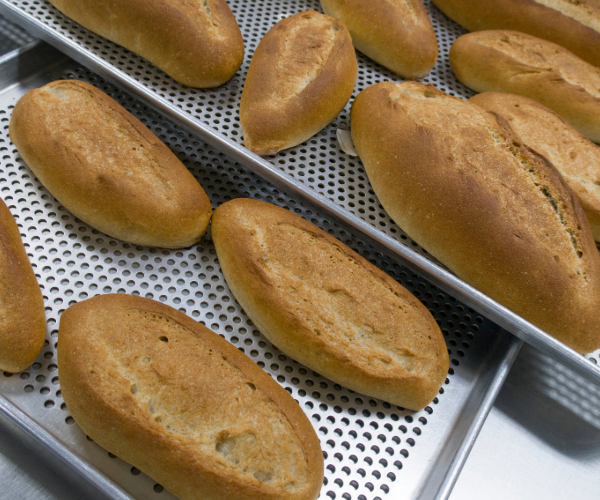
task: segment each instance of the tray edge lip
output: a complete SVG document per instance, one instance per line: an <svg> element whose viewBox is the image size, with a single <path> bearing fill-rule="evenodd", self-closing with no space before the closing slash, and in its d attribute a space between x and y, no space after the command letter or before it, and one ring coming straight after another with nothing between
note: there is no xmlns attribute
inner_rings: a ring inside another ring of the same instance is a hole
<svg viewBox="0 0 600 500"><path fill-rule="evenodd" d="M135 500L108 477L71 450L47 430L42 427L24 412L0 393L0 414L5 417L65 464L75 471L87 482L108 497L117 500Z"/></svg>
<svg viewBox="0 0 600 500"><path fill-rule="evenodd" d="M524 342L517 337L511 336L510 342L501 362L498 366L488 387L487 391L482 400L479 408L475 417L468 427L467 431L459 446L449 467L434 496L434 500L448 500L459 477L461 472L496 400L519 353Z"/></svg>

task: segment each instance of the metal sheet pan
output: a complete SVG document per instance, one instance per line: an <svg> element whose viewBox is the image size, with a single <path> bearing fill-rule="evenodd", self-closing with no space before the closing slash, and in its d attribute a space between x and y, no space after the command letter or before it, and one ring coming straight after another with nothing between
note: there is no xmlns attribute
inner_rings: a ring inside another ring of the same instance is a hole
<svg viewBox="0 0 600 500"><path fill-rule="evenodd" d="M70 416L61 396L56 350L60 315L70 304L98 294L115 292L137 294L167 303L208 326L242 350L290 392L310 418L320 438L327 469L321 498L367 499L400 498L446 498L520 347L521 342L465 305L313 209L288 196L161 116L46 44L36 44L0 60L0 148L0 194L14 214L45 299L48 329L46 346L34 364L19 375L0 374L0 411L42 446L81 473L89 483L111 498L168 499L173 497L141 472L89 441ZM111 95L151 128L178 156L202 184L214 206L234 197L252 197L287 207L333 234L394 277L421 299L439 321L450 351L451 365L447 379L435 400L421 412L408 411L348 390L312 372L277 350L259 333L229 291L221 273L209 235L191 249L169 250L141 247L114 240L76 219L45 190L21 159L8 137L8 125L13 105L28 90L60 78L76 78L90 82Z"/></svg>
<svg viewBox="0 0 600 500"><path fill-rule="evenodd" d="M180 126L284 191L332 218L348 229L361 232L366 241L389 254L401 259L408 268L425 276L433 283L525 341L553 357L596 384L600 386L600 368L563 344L459 279L410 240L383 210L371 188L360 161L343 153L336 142L336 128L349 128L349 112L352 99L335 121L306 143L267 159L260 158L243 147L238 117L239 100L248 66L255 47L271 26L284 17L309 8L320 9L318 0L268 0L258 3L230 0L230 5L242 30L246 46L246 57L236 76L228 83L216 89L201 90L188 88L179 84L142 58L94 34L64 16L46 0L0 0L0 13L56 47L74 59L162 112ZM437 64L425 81L454 95L466 98L474 94L455 79L448 62L448 50L454 39L466 31L447 18L426 0L426 5L436 31L441 52ZM362 89L378 81L400 79L358 52L359 74L353 97Z"/></svg>

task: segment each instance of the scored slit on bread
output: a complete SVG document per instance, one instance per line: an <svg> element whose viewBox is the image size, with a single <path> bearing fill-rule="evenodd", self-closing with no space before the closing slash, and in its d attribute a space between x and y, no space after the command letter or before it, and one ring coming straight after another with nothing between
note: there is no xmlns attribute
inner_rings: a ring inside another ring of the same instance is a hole
<svg viewBox="0 0 600 500"><path fill-rule="evenodd" d="M367 87L355 100L351 116L353 140L375 192L387 212L409 236L468 283L578 351L586 354L600 347L600 258L587 220L575 197L558 172L549 161L526 146L501 117L444 93L432 86L413 82L398 84L387 82Z"/></svg>

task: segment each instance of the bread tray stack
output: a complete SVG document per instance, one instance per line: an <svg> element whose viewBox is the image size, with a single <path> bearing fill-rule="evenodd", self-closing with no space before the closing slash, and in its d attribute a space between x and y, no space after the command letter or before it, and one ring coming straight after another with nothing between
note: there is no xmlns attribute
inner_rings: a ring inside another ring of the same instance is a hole
<svg viewBox="0 0 600 500"><path fill-rule="evenodd" d="M237 0L228 2L241 28L246 48L244 63L233 79L217 89L199 90L182 86L142 58L94 34L67 18L45 0L0 0L0 13L56 47L77 61L163 113L177 124L297 199L327 215L350 231L359 232L366 241L399 259L412 270L423 274L433 283L515 335L551 356L594 383L600 386L600 369L597 357L591 354L586 359L456 277L410 240L382 209L371 188L359 160L341 151L336 138L337 128L349 129L349 110L354 97L364 88L379 81L389 80L398 81L398 77L357 52L359 69L357 82L353 97L335 121L306 143L266 159L258 157L243 147L238 115L240 96L250 60L259 41L276 22L297 12L311 8L321 10L317 0L302 0L268 1L253 5ZM455 79L448 62L448 51L453 41L465 31L426 0L425 4L435 29L440 49L438 61L432 72L422 80L459 97L467 98L474 94Z"/></svg>

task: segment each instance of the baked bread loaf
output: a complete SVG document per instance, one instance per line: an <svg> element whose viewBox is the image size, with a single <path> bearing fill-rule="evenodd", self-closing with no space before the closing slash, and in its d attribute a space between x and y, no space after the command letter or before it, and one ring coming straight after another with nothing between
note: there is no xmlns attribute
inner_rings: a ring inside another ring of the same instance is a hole
<svg viewBox="0 0 600 500"><path fill-rule="evenodd" d="M458 79L467 86L479 92L488 91L507 92L525 96L540 102L560 115L569 123L592 141L600 142L600 69L593 66L580 59L566 49L547 41L518 32L497 30L472 33L460 36L450 48L450 63Z"/></svg>
<svg viewBox="0 0 600 500"><path fill-rule="evenodd" d="M62 393L69 411L82 430L102 447L138 468L183 500L312 500L317 498L323 479L323 458L318 438L306 416L290 395L249 358L215 333L172 308L152 300L120 294L95 297L69 307L61 317L59 332L58 365Z"/></svg>
<svg viewBox="0 0 600 500"><path fill-rule="evenodd" d="M190 87L208 88L219 86L231 79L241 65L244 54L244 45L240 30L226 0L48 0L60 11L86 28L104 37L147 59L177 81Z"/></svg>
<svg viewBox="0 0 600 500"><path fill-rule="evenodd" d="M25 94L16 105L11 118L9 130L11 139L22 157L44 186L72 213L95 228L109 235L134 244L174 248L187 247L198 241L207 230L212 208L207 196L193 176L167 147L137 119L104 93L89 84L74 80L53 82Z"/></svg>
<svg viewBox="0 0 600 500"><path fill-rule="evenodd" d="M354 45L359 51L405 79L416 79L426 76L434 66L438 55L438 45L433 27L421 0L407 0L399 2L392 2L385 0L321 0L323 11L328 15L341 20L349 30Z"/></svg>
<svg viewBox="0 0 600 500"><path fill-rule="evenodd" d="M220 206L213 215L211 230L220 265L230 289L259 330L282 351L315 371L348 388L411 410L423 409L436 395L447 375L449 364L448 352L440 329L428 310L401 285L329 234L289 211L267 203L249 199L235 199Z"/></svg>
<svg viewBox="0 0 600 500"><path fill-rule="evenodd" d="M11 373L20 372L29 366L37 357L45 342L46 328L44 304L41 292L21 239L18 227L5 203L0 198L0 370Z"/></svg>
<svg viewBox="0 0 600 500"><path fill-rule="evenodd" d="M432 86L413 82L395 83L385 82L366 88L354 101L351 116L352 137L373 188L386 211L408 235L466 282L580 353L592 352L600 347L600 257L585 215L561 176L548 160L524 145L500 116L483 110L476 105L448 95Z"/></svg>
<svg viewBox="0 0 600 500"><path fill-rule="evenodd" d="M600 242L600 148L591 142L550 109L531 99L513 94L494 92L485 92L472 97L469 101L484 109L501 115L510 125L522 142L547 158L558 170L576 196L588 219L595 240Z"/></svg>
<svg viewBox="0 0 600 500"><path fill-rule="evenodd" d="M284 19L271 28L258 45L250 63L240 102L240 119L245 145L248 149L260 155L270 155L299 144L307 140L331 122L345 106L351 96L357 76L357 66L356 57L349 32L342 22L319 13L312 9Z"/></svg>
<svg viewBox="0 0 600 500"><path fill-rule="evenodd" d="M450 18L470 31L501 29L513 30L529 34L558 44L566 48L584 60L596 66L600 66L600 3L596 0L432 0L437 7Z"/></svg>

